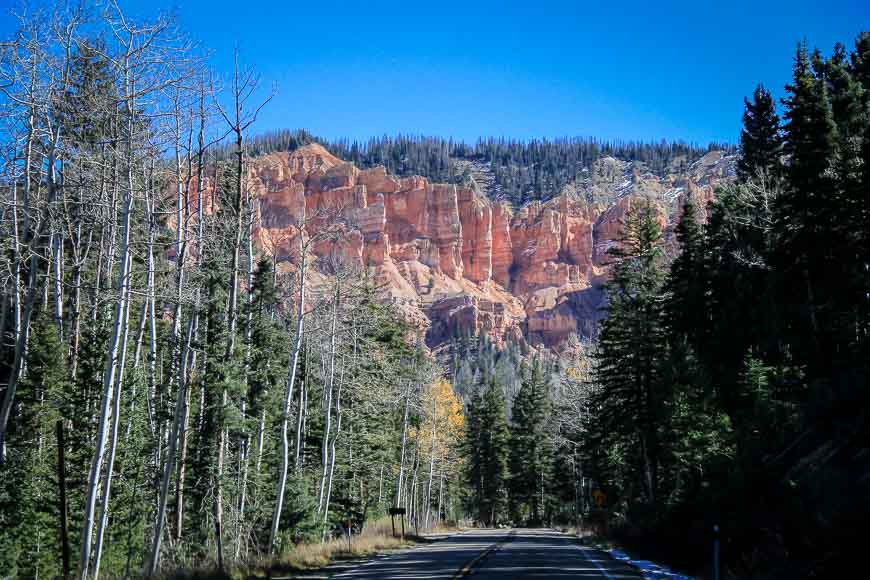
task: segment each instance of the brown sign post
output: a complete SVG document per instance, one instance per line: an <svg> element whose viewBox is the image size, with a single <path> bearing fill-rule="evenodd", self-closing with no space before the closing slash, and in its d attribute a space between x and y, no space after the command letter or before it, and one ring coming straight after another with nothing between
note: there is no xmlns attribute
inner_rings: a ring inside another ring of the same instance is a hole
<svg viewBox="0 0 870 580"><path fill-rule="evenodd" d="M393 536L396 537L395 516L400 516L401 528L401 537L404 541L405 533L405 519L406 509L401 507L394 507L389 509L389 513L391 517L391 521Z"/></svg>

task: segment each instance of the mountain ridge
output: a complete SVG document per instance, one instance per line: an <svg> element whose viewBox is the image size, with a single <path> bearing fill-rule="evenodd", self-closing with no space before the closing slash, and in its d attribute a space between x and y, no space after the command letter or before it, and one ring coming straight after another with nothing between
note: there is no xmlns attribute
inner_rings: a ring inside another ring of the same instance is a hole
<svg viewBox="0 0 870 580"><path fill-rule="evenodd" d="M703 209L712 198L718 185L733 178L734 156L713 150L689 165L675 157L662 178L640 163L609 157L598 158L578 181L563 187L560 195L545 201L535 200L520 206L486 196L473 178L458 184L436 183L422 176L396 177L381 166L363 169L334 155L318 143L309 143L293 150L252 157L247 162L247 182L254 199L254 240L259 250L270 254L288 270L298 262L298 224L322 210L341 208L348 224L340 240L315 244L315 262L334 252L369 270L382 291L382 296L425 332L427 345L436 349L458 336L487 333L496 344L518 341L554 349L562 349L572 336L594 337L607 273L607 250L619 239L621 221L632 204L645 199L654 204L665 229L675 220L683 196L692 195Z"/></svg>

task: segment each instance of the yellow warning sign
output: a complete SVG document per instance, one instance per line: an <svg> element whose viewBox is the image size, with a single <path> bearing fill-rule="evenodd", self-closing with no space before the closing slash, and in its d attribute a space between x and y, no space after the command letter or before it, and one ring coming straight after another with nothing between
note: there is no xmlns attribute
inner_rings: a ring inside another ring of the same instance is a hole
<svg viewBox="0 0 870 580"><path fill-rule="evenodd" d="M597 489L592 492L592 496L596 506L600 509L604 507L606 500L606 494L599 489Z"/></svg>

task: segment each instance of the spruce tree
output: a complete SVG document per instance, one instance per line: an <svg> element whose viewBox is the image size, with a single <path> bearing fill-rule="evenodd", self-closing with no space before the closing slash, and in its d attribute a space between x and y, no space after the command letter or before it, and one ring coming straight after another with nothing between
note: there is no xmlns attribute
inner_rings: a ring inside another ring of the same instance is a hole
<svg viewBox="0 0 870 580"><path fill-rule="evenodd" d="M740 157L737 163L737 171L740 179L745 180L760 174L776 177L781 173L782 140L779 125L780 121L776 111L774 101L770 93L762 85L758 85L753 94L753 100L744 99L743 127L740 137Z"/></svg>
<svg viewBox="0 0 870 580"><path fill-rule="evenodd" d="M789 156L788 185L777 201L778 260L783 276L783 299L788 306L787 319L794 349L801 350L800 356L824 375L832 357L830 334L834 327L832 301L835 297L839 265L833 251L839 246L834 209L839 201L832 169L836 158L837 131L833 116L828 88L818 53L811 59L805 44L800 44L796 54L792 83L786 87L790 95L785 100L785 152Z"/></svg>
<svg viewBox="0 0 870 580"><path fill-rule="evenodd" d="M644 502L655 504L659 473L661 428L664 423L668 393L662 389L658 366L663 336L660 295L664 279L664 258L661 228L653 209L647 202L631 209L627 216L620 245L611 252L616 259L613 276L607 287L607 315L602 324L598 352L597 379L601 389L596 398L598 407L597 440L607 445L608 441L629 453L628 463L641 466L637 474Z"/></svg>
<svg viewBox="0 0 870 580"><path fill-rule="evenodd" d="M9 460L0 471L0 568L14 577L53 577L60 574L59 515L57 499L58 491L55 477L58 457L55 433L56 422L62 420L63 399L69 388L69 378L65 345L60 341L57 329L49 314L43 312L34 323L30 349L27 355L27 373L19 385L18 402L20 409L9 438Z"/></svg>
<svg viewBox="0 0 870 580"><path fill-rule="evenodd" d="M536 360L527 376L525 377L513 402L510 433L510 497L513 510L517 515L526 516L529 523L540 524L545 516L546 507L547 487L550 482L553 459L552 439L548 422L551 408L548 386L544 378L540 363Z"/></svg>
<svg viewBox="0 0 870 580"><path fill-rule="evenodd" d="M704 233L698 218L696 206L691 194L686 194L682 208L682 214L674 232L681 251L672 264L666 285L666 292L668 299L666 305L666 324L672 337L686 340L696 352L700 348L705 335L707 323L707 279L704 264L705 260Z"/></svg>
<svg viewBox="0 0 870 580"><path fill-rule="evenodd" d="M504 514L507 499L509 434L506 405L502 389L494 381L490 381L480 394L476 392L468 409L467 440L469 457L466 478L472 490L470 507L479 521L488 526L495 525Z"/></svg>

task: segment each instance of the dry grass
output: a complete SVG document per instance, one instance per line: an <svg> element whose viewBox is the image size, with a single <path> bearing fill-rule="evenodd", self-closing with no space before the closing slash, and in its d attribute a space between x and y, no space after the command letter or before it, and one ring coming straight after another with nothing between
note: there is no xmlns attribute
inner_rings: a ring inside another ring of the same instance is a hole
<svg viewBox="0 0 870 580"><path fill-rule="evenodd" d="M398 538L393 537L389 518L383 518L366 524L361 534L353 536L349 546L346 538L329 540L322 543L299 544L272 559L262 561L243 570L239 570L233 575L243 578L260 577L289 572L309 571L324 567L335 561L362 558L395 549L414 545L416 541L414 537Z"/></svg>
<svg viewBox="0 0 870 580"><path fill-rule="evenodd" d="M409 539L404 540L392 537L389 520L384 523L381 519L364 529L362 534L352 537L350 546L345 538L330 540L323 543L305 544L300 544L276 558L271 564L272 568L276 568L280 571L289 570L308 570L322 567L337 560L348 559L367 556L386 550L393 549L413 544Z"/></svg>
<svg viewBox="0 0 870 580"><path fill-rule="evenodd" d="M349 547L346 538L331 540L321 543L298 544L279 555L239 566L225 574L214 571L199 570L166 575L166 580L211 580L268 578L276 575L317 570L337 561L358 559L400 548L413 546L422 539L409 534L404 539L392 537L391 520L387 517L367 523L361 534L353 536ZM444 527L433 531L443 532L452 531L451 528Z"/></svg>

